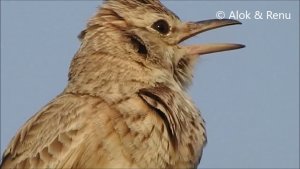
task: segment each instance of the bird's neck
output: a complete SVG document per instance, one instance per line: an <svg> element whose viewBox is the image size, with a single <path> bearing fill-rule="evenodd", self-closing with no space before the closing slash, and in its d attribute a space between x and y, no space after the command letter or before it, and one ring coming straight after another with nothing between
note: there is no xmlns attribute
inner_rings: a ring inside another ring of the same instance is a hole
<svg viewBox="0 0 300 169"><path fill-rule="evenodd" d="M64 92L67 93L73 93L78 94L95 96L103 98L106 98L108 102L116 102L121 99L126 97L142 88L152 85L151 80L147 79L147 70L143 70L138 65L125 60L122 60L116 56L104 53L97 53L97 54L85 56L78 55L73 59L70 70L69 77L69 82Z"/></svg>

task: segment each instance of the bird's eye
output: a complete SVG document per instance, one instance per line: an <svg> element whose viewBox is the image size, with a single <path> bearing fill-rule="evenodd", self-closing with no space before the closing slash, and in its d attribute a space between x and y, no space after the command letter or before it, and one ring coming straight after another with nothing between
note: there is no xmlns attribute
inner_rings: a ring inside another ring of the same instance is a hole
<svg viewBox="0 0 300 169"><path fill-rule="evenodd" d="M156 21L152 26L152 28L159 32L160 33L164 35L168 34L170 30L170 26L169 25L166 21L161 19L161 20Z"/></svg>

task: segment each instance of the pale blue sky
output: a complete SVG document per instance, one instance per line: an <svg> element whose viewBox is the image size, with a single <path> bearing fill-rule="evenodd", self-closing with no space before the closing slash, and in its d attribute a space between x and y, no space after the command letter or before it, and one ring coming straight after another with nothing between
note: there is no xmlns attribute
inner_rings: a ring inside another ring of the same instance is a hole
<svg viewBox="0 0 300 169"><path fill-rule="evenodd" d="M215 18L216 11L223 11L227 14L231 11L247 11L253 13L257 11L265 12L269 11L291 13L291 20L240 20L244 25L228 27L204 33L192 39L187 43L222 42L244 43L247 47L241 50L213 54L202 57L197 65L194 81L189 91L193 99L201 111L207 123L208 139L208 144L205 148L200 167L205 168L299 168L299 1L164 1L164 4L184 20L201 20ZM20 126L44 105L63 90L67 82L67 76L69 64L80 43L76 37L84 27L89 17L93 15L101 1L1 1L1 153Z"/></svg>

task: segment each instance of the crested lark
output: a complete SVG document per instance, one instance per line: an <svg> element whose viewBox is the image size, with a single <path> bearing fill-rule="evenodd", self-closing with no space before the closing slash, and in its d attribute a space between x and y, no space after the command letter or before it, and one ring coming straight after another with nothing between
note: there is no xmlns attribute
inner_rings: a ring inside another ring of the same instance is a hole
<svg viewBox="0 0 300 169"><path fill-rule="evenodd" d="M70 68L68 84L64 91L26 122L10 143L3 156L1 168L196 168L200 160L206 141L206 136L204 122L199 112L186 93L186 89L191 82L193 69L198 55L240 48L244 45L234 44L217 44L186 46L179 45L179 43L199 33L216 28L241 23L234 20L211 20L184 23L172 12L165 7L157 0L107 0L96 14L89 21L86 28L80 35L81 45L72 62Z"/></svg>

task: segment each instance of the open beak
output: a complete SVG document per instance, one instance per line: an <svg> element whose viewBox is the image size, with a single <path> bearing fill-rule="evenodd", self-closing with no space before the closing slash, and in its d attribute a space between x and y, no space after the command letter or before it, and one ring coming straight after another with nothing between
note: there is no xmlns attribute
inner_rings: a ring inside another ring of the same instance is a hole
<svg viewBox="0 0 300 169"><path fill-rule="evenodd" d="M185 25L179 37L178 38L178 43L182 42L183 41L200 33L214 29L221 27L232 25L241 24L241 22L235 20L229 19L221 19L223 20L215 19L210 19L212 20L207 20L196 22L190 22ZM188 46L184 46L185 49L186 47L187 55L191 56L192 55L201 55L211 53L224 51L237 49L245 47L245 45L239 44L222 43L218 44L204 44Z"/></svg>

